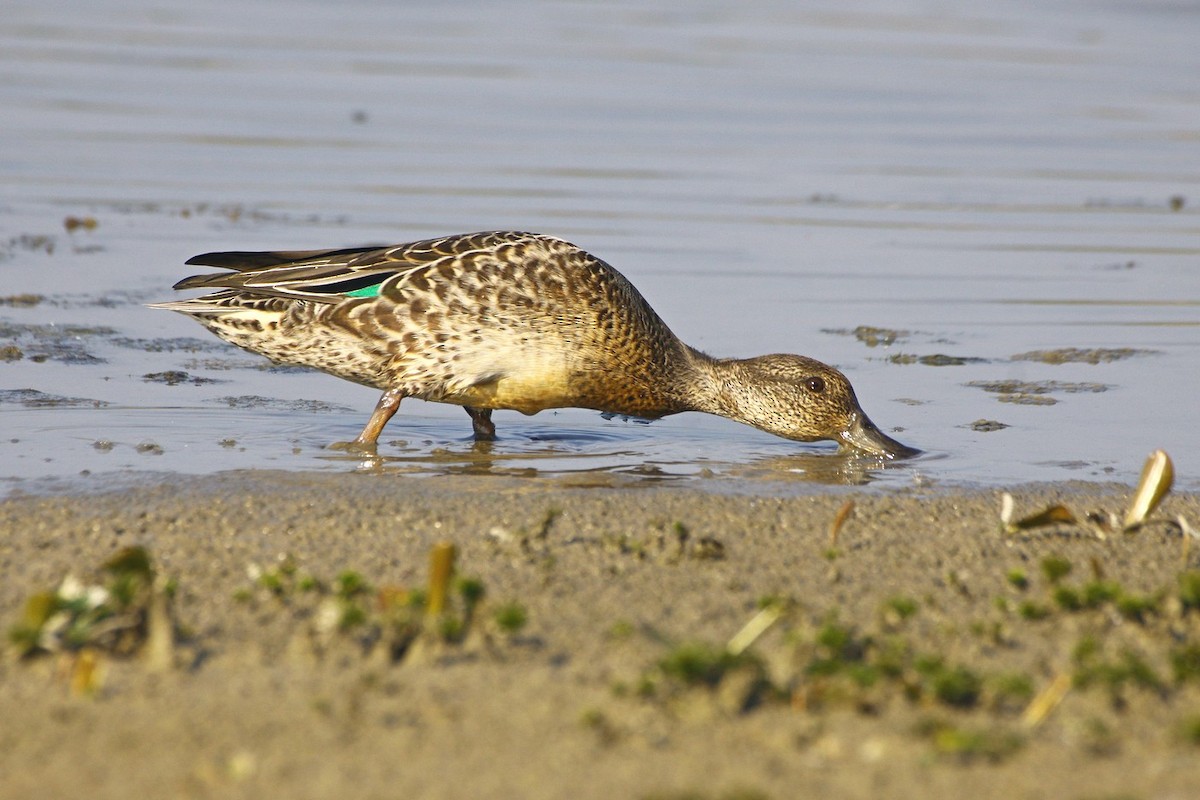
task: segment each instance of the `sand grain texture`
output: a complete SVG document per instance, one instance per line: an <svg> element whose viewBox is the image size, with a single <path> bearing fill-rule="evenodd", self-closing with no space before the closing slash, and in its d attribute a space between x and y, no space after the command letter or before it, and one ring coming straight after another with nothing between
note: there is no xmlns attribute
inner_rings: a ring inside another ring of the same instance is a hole
<svg viewBox="0 0 1200 800"><path fill-rule="evenodd" d="M180 585L174 612L191 633L172 672L152 674L138 661L112 661L97 698L69 697L52 658L0 660L0 797L678 797L770 797L1182 798L1200 795L1200 750L1177 731L1200 712L1200 680L1175 684L1165 657L1182 642L1199 642L1200 614L1168 610L1140 625L1109 610L1069 613L1054 607L1037 565L1052 554L1072 562L1068 584L1081 585L1096 570L1131 593L1173 588L1181 568L1179 535L1163 526L1106 540L1061 528L1008 538L998 531L999 493L842 491L790 498L713 495L685 489L583 489L547 482L250 472L88 497L14 497L0 504L0 615L14 622L28 594L57 585L65 573L85 574L122 546L142 544ZM481 578L492 602L519 601L529 610L529 624L513 640L495 636L392 663L346 641L321 650L311 645L304 619L261 591L245 602L248 565L272 566L288 555L302 571L327 578L353 568L376 586L421 586L430 545L441 540L456 544L460 571ZM794 645L831 616L878 636L894 635L986 676L1020 671L1040 689L1072 664L1072 650L1082 636L1132 643L1163 677L1167 688L1074 689L1040 727L1024 730L1017 709L982 702L963 710L878 687L843 703L830 696L807 707ZM790 676L792 697L770 697L741 712L732 679L717 689L641 698L636 689L676 642L728 642L767 595L792 599L790 615L751 647L775 675ZM1061 501L1080 511L1122 511L1125 492L1081 483L1017 491L1020 509ZM1000 731L1023 742L1012 753L955 756L922 732L934 721L968 730ZM1163 510L1200 521L1200 497L1173 496ZM847 498L856 502L831 554L828 528ZM1025 598L1051 606L1047 619L1028 620L1011 610ZM889 603L900 596L917 603L911 618L888 618ZM1030 588L1017 590L1006 576L1016 568L1029 574Z"/></svg>

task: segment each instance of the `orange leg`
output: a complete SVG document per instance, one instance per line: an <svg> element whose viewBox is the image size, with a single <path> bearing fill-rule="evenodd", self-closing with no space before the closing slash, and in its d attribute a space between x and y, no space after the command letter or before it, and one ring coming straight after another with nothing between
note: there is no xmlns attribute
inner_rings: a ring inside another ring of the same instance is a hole
<svg viewBox="0 0 1200 800"><path fill-rule="evenodd" d="M464 406L464 408L471 418L473 425L474 433L476 441L491 441L495 440L495 427L491 420L492 409L484 409Z"/></svg>
<svg viewBox="0 0 1200 800"><path fill-rule="evenodd" d="M374 453L376 450L378 438L387 424L398 410L404 394L398 390L393 389L384 392L377 404L375 409L363 430L353 442L342 442L331 444L330 448Z"/></svg>
<svg viewBox="0 0 1200 800"><path fill-rule="evenodd" d="M377 440L386 425L398 410L404 395L395 389L384 392L367 424L355 441L360 445L373 448L377 445Z"/></svg>

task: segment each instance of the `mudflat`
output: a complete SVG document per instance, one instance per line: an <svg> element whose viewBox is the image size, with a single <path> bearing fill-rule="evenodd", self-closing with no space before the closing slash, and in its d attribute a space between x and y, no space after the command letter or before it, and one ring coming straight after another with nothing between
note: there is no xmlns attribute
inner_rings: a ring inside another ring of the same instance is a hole
<svg viewBox="0 0 1200 800"><path fill-rule="evenodd" d="M1186 549L1177 517L1200 526L1200 496L1173 494L1137 533L1104 531L1105 516L1124 513L1130 487L1067 483L1014 488L1017 517L1061 503L1079 520L1006 533L999 523L1001 491L841 489L788 497L720 494L679 487L602 488L504 478L302 474L250 471L100 495L9 498L0 504L0 613L6 626L19 626L29 597L60 586L65 576L103 584L99 566L129 546L144 547L158 575L170 577L174 647L154 665L141 647L125 655L90 649L83 679L79 655L47 653L23 656L9 643L0 668L0 797L107 797L940 798L1189 798L1200 793L1200 548ZM388 609L418 607L429 585L430 550L444 541L456 548L457 590L471 594L472 611L402 638Z"/></svg>

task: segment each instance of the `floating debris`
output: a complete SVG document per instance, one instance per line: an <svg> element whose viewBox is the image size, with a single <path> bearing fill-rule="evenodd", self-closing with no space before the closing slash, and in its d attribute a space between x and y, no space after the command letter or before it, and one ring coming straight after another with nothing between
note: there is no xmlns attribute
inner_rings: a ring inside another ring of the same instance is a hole
<svg viewBox="0 0 1200 800"><path fill-rule="evenodd" d="M1017 520L1013 520L1014 502L1012 495L1006 492L1001 497L1000 521L1002 530L1008 534L1053 525L1083 525L1102 540L1107 534L1120 531L1131 532L1140 528L1170 490L1174 480L1173 463L1163 450L1155 450L1148 458L1122 524L1116 514L1099 511L1090 512L1083 518L1078 517L1063 505L1056 504ZM1186 565L1190 527L1181 515L1175 520L1184 539L1184 561Z"/></svg>
<svg viewBox="0 0 1200 800"><path fill-rule="evenodd" d="M890 346L898 340L905 338L910 334L906 331L868 326L858 326L853 330L853 334L857 340L869 347L884 346Z"/></svg>
<svg viewBox="0 0 1200 800"><path fill-rule="evenodd" d="M1174 469L1170 457L1162 450L1155 450L1148 458L1145 464L1136 490L1124 520L1123 529L1128 532L1139 528L1174 485Z"/></svg>
<svg viewBox="0 0 1200 800"><path fill-rule="evenodd" d="M743 626L741 630L732 637L726 646L726 651L732 656L737 657L743 653L780 619L784 611L783 605L779 603L770 603L763 608Z"/></svg>
<svg viewBox="0 0 1200 800"><path fill-rule="evenodd" d="M296 400L292 401L253 395L219 397L212 402L223 403L231 408L242 409L265 408L275 409L283 411L320 413L341 412L351 411L349 407L337 404L313 400Z"/></svg>
<svg viewBox="0 0 1200 800"><path fill-rule="evenodd" d="M1051 364L1078 363L1099 364L1121 360L1137 356L1158 354L1154 350L1131 348L1092 348L1088 349L1072 348L1062 348L1049 350L1036 350L1011 356L1013 361L1035 361Z"/></svg>
<svg viewBox="0 0 1200 800"><path fill-rule="evenodd" d="M86 348L88 341L100 337L109 337L116 333L114 329L103 326L57 325L49 324L15 324L0 319L0 339L10 339L10 343L23 349L25 357L38 364L50 360L73 365L106 363L104 359L89 352Z"/></svg>
<svg viewBox="0 0 1200 800"><path fill-rule="evenodd" d="M1034 405L1049 406L1058 404L1058 400L1052 397L1044 395L1022 394L1002 394L996 398L999 402L1010 403L1020 405Z"/></svg>
<svg viewBox="0 0 1200 800"><path fill-rule="evenodd" d="M91 648L85 648L72 655L64 653L64 659L60 664L59 672L67 681L69 694L76 697L94 697L103 687L107 674L107 663L99 652Z"/></svg>
<svg viewBox="0 0 1200 800"><path fill-rule="evenodd" d="M38 305L45 300L44 296L39 294L27 294L22 294L0 297L0 306L17 307L33 307Z"/></svg>
<svg viewBox="0 0 1200 800"><path fill-rule="evenodd" d="M909 354L894 354L887 359L889 363L901 365L918 364L937 367L946 366L960 366L969 364L986 363L987 359L979 357L972 357L954 356L943 354L935 354L920 356Z"/></svg>
<svg viewBox="0 0 1200 800"><path fill-rule="evenodd" d="M80 229L88 231L94 230L98 227L98 223L96 219L90 216L84 217L68 216L63 220L63 225L66 231L72 233Z"/></svg>
<svg viewBox="0 0 1200 800"><path fill-rule="evenodd" d="M872 348L880 346L887 347L899 341L906 340L910 335L910 331L861 325L853 329L822 329L823 333L837 335L852 336L867 346Z"/></svg>
<svg viewBox="0 0 1200 800"><path fill-rule="evenodd" d="M434 626L444 613L456 556L456 548L452 543L441 542L434 545L430 552L430 574L426 606L426 625Z"/></svg>
<svg viewBox="0 0 1200 800"><path fill-rule="evenodd" d="M1058 392L1069 393L1099 393L1111 389L1110 385L1088 382L1036 381L1001 380L1003 381L971 381L963 385L980 389L998 395L997 400L1004 402L1029 405L1051 405L1058 403L1056 399L1047 395Z"/></svg>
<svg viewBox="0 0 1200 800"><path fill-rule="evenodd" d="M189 375L186 371L171 370L163 372L149 373L142 376L144 381L149 382L162 383L169 386L173 386L185 383L200 385L221 382L215 379Z"/></svg>
<svg viewBox="0 0 1200 800"><path fill-rule="evenodd" d="M107 402L93 399L69 397L49 394L33 389L24 389L14 390L0 389L0 403L16 403L30 408L51 407L89 407L100 408L108 406Z"/></svg>
<svg viewBox="0 0 1200 800"><path fill-rule="evenodd" d="M1040 725L1048 716L1062 701L1070 690L1073 683L1072 675L1066 671L1057 675L1029 704L1021 715L1021 723L1028 728L1034 728Z"/></svg>
<svg viewBox="0 0 1200 800"><path fill-rule="evenodd" d="M10 238L0 246L0 260L12 257L15 252L20 250L32 252L41 252L47 255L53 254L56 246L56 241L54 236L35 234L23 234Z"/></svg>
<svg viewBox="0 0 1200 800"><path fill-rule="evenodd" d="M111 343L117 346L147 352L219 352L231 349L219 340L215 342L189 337L159 338L150 339L119 336L111 339Z"/></svg>
<svg viewBox="0 0 1200 800"><path fill-rule="evenodd" d="M971 381L965 385L980 388L989 392L1001 394L1043 394L1055 392L1076 393L1096 393L1106 391L1111 387L1105 384L1086 382L1077 382L1045 381L1031 382L1012 380L1003 381Z"/></svg>
<svg viewBox="0 0 1200 800"><path fill-rule="evenodd" d="M854 511L855 505L853 500L847 500L841 507L837 513L830 527L829 540L829 548L836 548L841 529Z"/></svg>
<svg viewBox="0 0 1200 800"><path fill-rule="evenodd" d="M1013 521L1014 501L1012 495L1006 492L1002 496L1000 518L1002 528L1005 532L1010 534L1047 526L1063 524L1075 524L1077 520L1070 510L1060 504L1055 504L1035 513L1023 517L1017 520Z"/></svg>
<svg viewBox="0 0 1200 800"><path fill-rule="evenodd" d="M967 426L972 430L979 432L992 432L1004 429L1011 426L994 420L978 419Z"/></svg>

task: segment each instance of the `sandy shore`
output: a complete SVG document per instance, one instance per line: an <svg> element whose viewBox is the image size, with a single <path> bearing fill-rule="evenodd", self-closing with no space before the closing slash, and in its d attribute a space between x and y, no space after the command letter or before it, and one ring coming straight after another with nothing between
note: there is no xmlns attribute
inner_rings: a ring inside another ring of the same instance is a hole
<svg viewBox="0 0 1200 800"><path fill-rule="evenodd" d="M1184 555L1178 529L1165 524L1102 539L1080 526L1057 526L1006 537L998 528L999 493L838 491L792 498L724 496L677 489L590 489L501 479L242 473L95 497L12 498L0 504L0 611L6 626L19 620L27 597L74 574L84 579L121 547L141 544L178 586L171 610L182 633L169 669L157 672L142 658L101 658L92 696L71 696L61 656L17 659L9 646L0 668L0 797L87 797L959 798L1183 798L1200 796L1200 616L1178 581L1185 567L1200 569L1200 547ZM377 616L377 598L426 584L429 549L440 540L457 545L459 572L482 581L486 595L461 643L422 638L399 657L374 639L370 621L342 632L322 628L322 592L301 583L329 585L349 569L372 585L360 598L367 617ZM1077 514L1122 511L1125 489L1074 484L1017 490L1018 515L1060 501ZM702 659L724 647L767 604L776 620L739 658ZM1171 496L1157 517L1183 515L1200 526L1200 496ZM296 569L273 592L247 574L252 565L275 577L284 558ZM528 622L513 633L494 618L518 603ZM848 499L855 504L834 541L829 530Z"/></svg>

